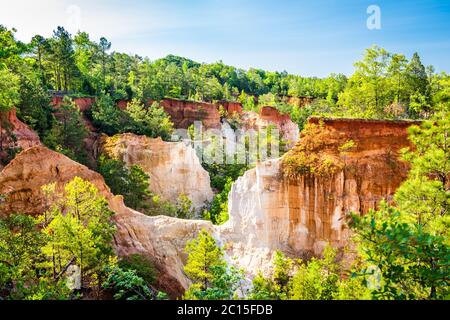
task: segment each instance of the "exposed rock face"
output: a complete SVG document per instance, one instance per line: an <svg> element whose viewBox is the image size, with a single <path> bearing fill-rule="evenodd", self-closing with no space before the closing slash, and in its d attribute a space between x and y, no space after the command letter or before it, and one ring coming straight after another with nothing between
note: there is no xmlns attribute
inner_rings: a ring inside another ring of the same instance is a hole
<svg viewBox="0 0 450 320"><path fill-rule="evenodd" d="M17 110L13 109L8 112L0 113L0 144L2 149L0 151L0 170L2 169L4 164L11 160L12 155L8 153L8 150L24 150L30 147L41 144L39 137L35 132L17 118L16 111Z"/></svg>
<svg viewBox="0 0 450 320"><path fill-rule="evenodd" d="M95 102L95 98L91 97L81 97L79 98L74 98L72 99L74 102L78 107L81 112L83 112L90 109ZM52 103L56 110L57 109L61 106L64 97L62 96L54 96L52 99Z"/></svg>
<svg viewBox="0 0 450 320"><path fill-rule="evenodd" d="M220 101L219 100L218 105L223 107L227 112L228 114L239 113L237 114L242 114L243 110L242 105L240 102L226 101Z"/></svg>
<svg viewBox="0 0 450 320"><path fill-rule="evenodd" d="M286 114L281 114L275 107L265 106L267 107L262 107L259 114L252 112L245 112L242 117L245 128L250 128L256 130L262 130L267 127L271 124L277 126L280 131L280 135L287 143L288 148L292 147L297 141L299 137L299 130L298 125L291 121L290 117Z"/></svg>
<svg viewBox="0 0 450 320"><path fill-rule="evenodd" d="M17 118L16 112L15 108L6 113L2 115L5 123L7 124L8 128L2 127L3 147L19 147L22 149L26 149L33 146L40 145L40 140L38 135L31 129ZM15 139L12 138L14 135Z"/></svg>
<svg viewBox="0 0 450 320"><path fill-rule="evenodd" d="M182 142L164 142L160 138L152 139L145 136L139 136L132 134L123 134L112 137L102 136L100 143L100 149L108 155L113 158L121 160L129 166L134 165L139 165L150 177L150 188L152 192L159 195L164 199L175 203L180 194L185 194L192 201L195 208L200 209L207 202L212 200L213 194L210 184L210 180L208 172L202 167L194 149Z"/></svg>
<svg viewBox="0 0 450 320"><path fill-rule="evenodd" d="M154 217L147 216L126 207L121 196L114 196L104 182L102 176L58 153L41 146L37 146L22 152L0 172L0 193L7 196L5 202L0 205L0 218L18 212L33 215L41 214L45 208L41 186L55 182L58 190L62 190L65 184L77 176L94 184L102 195L107 199L111 210L115 212L113 218L117 227L117 231L114 238L114 245L119 256L124 256L134 253L140 253L151 257L160 274L157 280L158 287L167 292L173 297L178 297L189 286L189 281L183 273L183 267L186 257L183 251L187 241L195 237L202 228L214 233L211 223L204 221L191 221L162 216Z"/></svg>
<svg viewBox="0 0 450 320"><path fill-rule="evenodd" d="M252 112L243 112L242 104L238 102L226 101L220 101L214 104L210 103L172 99L165 98L160 101L160 105L170 117L173 123L175 128L186 129L196 121L201 121L205 129L220 129L222 125L219 110L222 106L229 115L236 113L241 115L244 128L248 129L261 130L265 128L270 124L276 125L280 131L289 148L293 146L298 139L299 133L298 125L292 122L289 115L280 113L275 107L262 107L259 114ZM125 110L128 102L127 100L120 100L115 103L120 109ZM149 100L147 104L150 106L153 101Z"/></svg>
<svg viewBox="0 0 450 320"><path fill-rule="evenodd" d="M344 120L325 120L323 130L328 131L330 139L321 147L320 152L332 157L339 153L338 149L342 142L351 139L356 143L356 149L343 155L344 167L330 176L323 177L312 174L306 174L292 179L283 175L282 159L271 160L258 164L256 168L247 172L233 185L229 198L229 211L230 219L223 227L222 233L234 242L241 243L241 247L278 249L297 255L301 255L309 252L320 253L327 241L338 248L343 246L348 242L349 231L345 226L345 215L350 212L365 213L371 208L376 208L382 199L390 200L398 187L407 176L408 166L397 158L399 149L409 145L406 129L412 122ZM296 149L307 141L301 140L296 147L284 157L295 156ZM317 123L319 119L311 119L312 123Z"/></svg>
<svg viewBox="0 0 450 320"><path fill-rule="evenodd" d="M0 208L0 217L8 213L13 213L18 212L28 214L34 214L43 212L45 208L43 201L43 195L40 189L41 186L55 182L61 187L76 176L89 181L96 185L100 192L104 195L109 194L109 189L105 184L102 176L71 160L63 155L48 149L43 146L36 146L28 149L22 152L5 167L0 174L0 193L8 196Z"/></svg>
<svg viewBox="0 0 450 320"><path fill-rule="evenodd" d="M396 189L405 178L408 171L407 165L397 159L398 149L409 145L406 129L412 122L344 120L325 120L320 132L324 131L323 135L304 137L293 150L280 159L271 160L258 164L256 168L248 171L233 184L228 203L230 219L226 224L215 228L207 221L180 220L168 217L148 217L124 206L122 196L113 196L100 175L58 153L49 150L41 146L30 148L18 155L0 174L0 193L8 196L0 209L0 217L16 212L35 214L41 213L43 209L41 186L55 181L59 188L76 176L91 181L107 199L111 209L116 213L114 217L117 228L114 244L120 256L137 253L145 254L153 259L160 273L158 283L161 289L170 293L172 297L178 296L190 283L182 271L185 260L184 248L187 241L195 237L202 227L211 232L222 245L227 244L227 257L232 262L246 268L250 274L269 269L273 250L280 249L287 253L298 256L308 253L319 253L327 241L339 248L347 243L349 232L344 225L344 217L347 212L354 211L362 214L377 206L382 198L391 199ZM305 145L318 138L324 138L315 151L344 164L329 177L310 173L294 177L286 175L286 157L296 157ZM163 142L134 136L124 135L111 143L111 150L138 163L144 159L153 159L145 146L149 144L148 150L159 150L160 154L168 154ZM352 139L357 146L343 156L339 148L343 142ZM154 158L156 163L182 158L175 153L178 157ZM174 187L183 181L181 176L167 186ZM318 123L319 119L312 119L311 123Z"/></svg>
<svg viewBox="0 0 450 320"><path fill-rule="evenodd" d="M200 102L189 101L173 99L164 99L160 101L160 105L170 116L175 128L181 128L186 129L196 121L201 121L205 128L220 128L220 116L218 108L215 104Z"/></svg>
<svg viewBox="0 0 450 320"><path fill-rule="evenodd" d="M314 98L310 97L287 97L286 101L288 104L300 107L304 107L307 105L311 104L314 100Z"/></svg>
<svg viewBox="0 0 450 320"><path fill-rule="evenodd" d="M169 294L172 298L181 296L184 291L189 287L190 282L183 270L187 257L184 251L187 241L194 239L203 228L214 235L215 232L211 223L207 221L197 220L183 220L164 216L150 217L128 209L129 211L125 213L119 213L114 218L118 229L115 238L115 245L118 256L126 256L135 253L139 253L144 254L152 258L160 274L157 279L156 286Z"/></svg>

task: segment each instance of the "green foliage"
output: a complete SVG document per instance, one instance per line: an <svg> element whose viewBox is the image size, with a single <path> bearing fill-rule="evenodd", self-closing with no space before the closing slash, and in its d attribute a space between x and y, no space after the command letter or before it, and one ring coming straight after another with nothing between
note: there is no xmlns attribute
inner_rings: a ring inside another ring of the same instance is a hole
<svg viewBox="0 0 450 320"><path fill-rule="evenodd" d="M310 104L308 104L302 107L286 104L278 104L277 109L283 113L290 115L292 121L299 126L299 131L302 131L305 127L309 118L314 115L315 116L329 116L334 113L335 106L335 102L329 102L323 99L316 99Z"/></svg>
<svg viewBox="0 0 450 320"><path fill-rule="evenodd" d="M52 128L54 120L53 115L53 109L51 106L51 98L49 94L42 85L40 81L22 77L21 81L20 92L21 102L18 106L18 117L38 133L41 138L44 138L47 132Z"/></svg>
<svg viewBox="0 0 450 320"><path fill-rule="evenodd" d="M129 170L128 181L129 181L128 188L127 199L126 203L128 203L131 207L135 207L137 208L141 206L144 199L148 194L149 181L149 177L142 169L142 168L137 165L132 165Z"/></svg>
<svg viewBox="0 0 450 320"><path fill-rule="evenodd" d="M349 80L345 90L339 94L338 106L343 109L337 112L341 115L349 117L376 118L385 118L426 117L433 108L431 95L430 78L417 53L415 53L409 62L403 55L390 53L380 47L374 46L366 50L366 54L361 61L355 63L356 71Z"/></svg>
<svg viewBox="0 0 450 320"><path fill-rule="evenodd" d="M380 286L371 292L376 299L442 299L448 295L447 271L450 252L446 238L439 235L434 235L411 223L407 223L408 218L398 210L385 205L378 211L372 211L362 218L353 216L354 227L358 233L358 239L361 243L360 247L361 253L367 262L375 266L381 273Z"/></svg>
<svg viewBox="0 0 450 320"><path fill-rule="evenodd" d="M137 134L146 135L153 138L160 137L164 140L170 139L173 128L173 124L170 120L170 118L165 112L163 108L156 103L154 103L148 108L138 101L134 99L131 103L129 103L125 112L130 117L132 121L130 130Z"/></svg>
<svg viewBox="0 0 450 320"><path fill-rule="evenodd" d="M450 224L449 216L450 194L448 179L450 171L450 150L448 142L450 123L448 113L436 114L435 119L423 123L420 127L414 126L410 128L410 139L415 145L415 149L403 152L403 157L411 163L409 178L400 186L395 195L396 208L383 204L379 211L372 211L364 217L353 216L353 227L356 232L361 254L369 264L373 265L380 271L381 279L379 287L373 290L373 296L378 299L448 299L448 266L450 259L449 237L448 232Z"/></svg>
<svg viewBox="0 0 450 320"><path fill-rule="evenodd" d="M319 124L308 123L302 133L301 142L291 149L282 160L282 168L284 176L290 179L296 179L304 175L310 174L322 177L329 177L342 169L344 164L341 159L341 155L339 149L342 145L335 146L336 138L333 131L324 127L322 120ZM325 149L329 152L324 152Z"/></svg>
<svg viewBox="0 0 450 320"><path fill-rule="evenodd" d="M39 222L34 218L29 216L14 214L0 221L0 298L19 300L36 300L49 299L53 300L68 299L70 292L63 279L55 279L51 277L51 273L47 270L42 268L45 258L40 249L47 243L48 239L44 233L39 231Z"/></svg>
<svg viewBox="0 0 450 320"><path fill-rule="evenodd" d="M49 260L43 265L51 269L54 277L63 272L69 266L74 264L80 267L82 284L86 277L98 277L104 268L106 262L113 254L111 243L115 228L110 219L112 214L104 197L98 194L96 187L89 182L83 180L76 176L72 181L66 184L63 195L52 194L52 198L60 198L50 209L40 217L44 225L43 231L48 237L48 241L42 248L42 252Z"/></svg>
<svg viewBox="0 0 450 320"><path fill-rule="evenodd" d="M0 69L4 69L5 65L10 65L16 67L20 60L20 56L28 50L25 44L19 41L15 40L15 36L14 33L18 30L14 29L8 30L7 28L0 24Z"/></svg>
<svg viewBox="0 0 450 320"><path fill-rule="evenodd" d="M165 97L211 101L216 101L225 98L242 102L245 110L258 111L261 105L271 105L287 112L302 129L308 116L326 113L341 116L376 118L427 117L435 111L444 87L438 84L447 76L435 75L432 67L425 68L416 53L409 62L403 55L390 53L379 47L368 48L362 61L356 63L356 72L349 80L342 74L331 74L328 78L303 77L282 72L270 72L258 69L244 70L225 65L221 61L209 64L201 64L188 59L171 55L154 61L144 58L116 52L109 52L112 46L108 40L102 37L99 42L92 41L86 32L79 32L73 37L62 27L57 27L51 39L36 35L28 46L14 39L14 31L1 27L0 36L2 47L0 58L2 72L12 73L7 78L23 75L31 81L39 83L41 89L63 90L71 95L109 95L113 100L134 98L140 101L157 101ZM144 112L143 107L131 108L136 123L130 123L127 115L111 107L111 101L101 101L97 106L95 117L101 129L110 134L117 133L122 129L167 138L172 129L161 109ZM285 102L287 96L315 98L315 102L305 107L287 106ZM41 120L49 115L27 114L25 120L40 127ZM8 85L3 91L11 93L4 96L15 97L18 87ZM44 137L47 125L44 121L39 133ZM163 126L159 130L154 124L159 122ZM15 81L0 81L9 84Z"/></svg>
<svg viewBox="0 0 450 320"><path fill-rule="evenodd" d="M23 215L12 215L0 221L0 292L7 292L6 298L13 298L23 299L29 294L19 288L24 284L34 280L36 273L37 265L42 259L40 252L40 246L44 245L46 238L37 230L37 222L34 218Z"/></svg>
<svg viewBox="0 0 450 320"><path fill-rule="evenodd" d="M134 270L137 276L141 277L146 283L148 285L152 284L156 281L157 272L151 260L146 256L139 254L131 254L131 255L124 257L119 261L118 265L122 270L127 271Z"/></svg>
<svg viewBox="0 0 450 320"><path fill-rule="evenodd" d="M188 255L188 258L184 270L189 277L196 283L200 284L202 289L205 290L214 278L214 271L210 268L217 266L223 266L225 263L222 250L217 246L214 238L206 231L202 228L197 238L192 240L187 243L185 250Z"/></svg>
<svg viewBox="0 0 450 320"><path fill-rule="evenodd" d="M273 271L268 277L264 277L260 272L253 280L253 287L248 298L259 300L285 300L290 298L292 289L292 277L294 273L294 262L292 259L288 258L280 251L276 251L273 258Z"/></svg>
<svg viewBox="0 0 450 320"><path fill-rule="evenodd" d="M68 300L71 294L71 290L67 287L65 279L59 280L54 280L49 278L41 277L35 281L27 283L19 282L17 284L17 294L12 294L11 299L16 300Z"/></svg>
<svg viewBox="0 0 450 320"><path fill-rule="evenodd" d="M202 166L209 172L211 182L211 186L219 191L223 191L229 179L235 181L239 177L243 175L250 167L249 165L245 164L228 164L210 163L212 164L206 163L202 163Z"/></svg>
<svg viewBox="0 0 450 320"><path fill-rule="evenodd" d="M233 267L228 268L225 266L219 265L211 267L211 272L213 276L209 288L208 286L205 290L200 283L196 283L192 284L182 297L187 300L230 300L236 298L236 292L239 288L242 278L242 271L239 270Z"/></svg>
<svg viewBox="0 0 450 320"><path fill-rule="evenodd" d="M124 126L127 122L125 115L115 104L112 98L108 95L102 95L97 98L91 110L93 122L101 131L109 135L113 135L117 133L122 132Z"/></svg>
<svg viewBox="0 0 450 320"><path fill-rule="evenodd" d="M36 34L28 45L14 39L15 30L0 26L0 114L17 106L19 118L36 130L46 145L80 162L85 162L86 156L83 141L87 135L81 113L67 97L59 110L51 110L49 90L62 91L70 97L90 95L98 98L91 112L94 124L107 134L130 132L169 139L173 128L170 118L157 103L147 108L142 102L157 101L165 97L210 101L228 99L241 101L245 110L258 111L261 105L271 105L292 118L304 132L301 145L283 159L283 171L289 178L305 174L330 176L343 166L342 156L355 148L350 141L338 141L337 145L327 145L329 132L305 124L311 115L375 118L431 118L419 127L410 127L410 138L416 147L403 153L403 158L411 163L410 176L395 193L395 208L384 205L362 217L354 216L352 221L362 262L350 275L336 264L333 253L326 251L324 258L299 263L277 253L274 260L275 270L269 277L255 276L252 297L260 299L348 299L372 297L378 299L448 299L449 223L449 128L450 76L444 73L435 74L433 68L424 66L417 53L410 59L377 47L369 48L350 79L340 74L320 79L254 69L242 70L221 63L201 64L185 58L170 56L154 61L141 57L110 51L111 43L103 37L98 43L90 40L88 33L80 32L73 37L63 27L58 27L49 39ZM127 265L105 267L106 261L113 255L111 245L113 229L107 204L91 184L76 179L68 184L61 196L49 187L45 193L53 200L39 221L17 214L0 221L0 283L2 297L9 299L67 299L70 293L65 283L64 269L73 264L81 266L84 283L107 280L105 286L115 291L116 298L133 299L155 297L148 286L152 277L151 266L143 257L129 260ZM207 233L202 233L186 247L189 256L185 271L195 281L185 296L194 299L233 299L241 277L240 272L226 266L221 250ZM152 215L163 214L185 218L193 218L192 202L183 194L174 205L148 192L148 176L138 167L125 168L119 161L99 159L99 169L115 194L123 194L127 205ZM218 165L203 164L210 173L212 186L219 191L206 217L219 224L227 220L227 198L231 185L249 166L234 164ZM312 103L301 107L288 104L288 96L315 98ZM369 285L371 267L381 272L380 284ZM133 99L125 112L115 107L115 99ZM2 152L2 161L11 159L19 149L14 147ZM8 132L8 125L2 116L0 124L0 150L4 132ZM232 126L240 127L240 118L229 119ZM331 157L317 151L332 148Z"/></svg>
<svg viewBox="0 0 450 320"><path fill-rule="evenodd" d="M244 112L245 111L250 111L259 112L259 110L258 106L255 101L255 97L252 95L247 95L243 90L238 98L238 101L242 104Z"/></svg>
<svg viewBox="0 0 450 320"><path fill-rule="evenodd" d="M55 86L54 88L59 91L63 90L66 91L74 87L74 79L78 71L75 64L74 50L73 45L73 40L69 32L59 25L53 33L53 37L49 41L49 48L48 53L49 63L56 72L51 79Z"/></svg>
<svg viewBox="0 0 450 320"><path fill-rule="evenodd" d="M341 279L336 283L337 287L332 296L333 300L371 300L372 298L371 292L367 286L367 282L355 275L351 274L349 277Z"/></svg>
<svg viewBox="0 0 450 320"><path fill-rule="evenodd" d="M323 253L323 258L321 259L312 258L307 264L302 263L299 267L295 275L292 280L292 299L303 300L332 300L338 290L338 282L340 277L337 263L335 261L337 252L330 247L326 247Z"/></svg>
<svg viewBox="0 0 450 320"><path fill-rule="evenodd" d="M3 153L3 147L4 131L8 134L9 129L9 124L5 116L7 112L20 103L20 93L19 95L20 84L19 77L10 71L7 67L3 65L3 61L4 57L9 55L8 48L0 50L0 152ZM4 31L3 26L0 25L0 44L6 42L14 41L14 39L11 40L12 34ZM9 159L2 159L4 154L1 154L0 158L5 164Z"/></svg>
<svg viewBox="0 0 450 320"><path fill-rule="evenodd" d="M119 195L119 194L124 196L125 205L137 210L144 208L146 200L150 197L149 184L149 176L137 165L133 165L128 169L120 160L110 159L101 154L98 160L98 171L105 179L105 181L113 193Z"/></svg>
<svg viewBox="0 0 450 320"><path fill-rule="evenodd" d="M344 273L342 267L336 260L336 250L328 246L324 249L322 258L313 258L305 262L301 260L293 260L284 256L284 254L278 251L275 254L273 260L273 270L271 274L266 277L260 272L252 281L253 287L249 296L250 299L270 300L284 300L288 299L299 300L325 300L370 299L370 292L359 277L343 277Z"/></svg>
<svg viewBox="0 0 450 320"><path fill-rule="evenodd" d="M264 94L258 97L258 104L262 106L271 106L276 107L278 103L277 98L274 94L270 92L271 93Z"/></svg>
<svg viewBox="0 0 450 320"><path fill-rule="evenodd" d="M352 150L353 150L357 147L356 143L352 140L351 139L345 142L345 143L338 147L339 152L342 153L346 153Z"/></svg>
<svg viewBox="0 0 450 320"><path fill-rule="evenodd" d="M175 204L163 200L158 196L149 191L149 176L143 171L141 167L137 165L133 165L128 169L124 163L119 160L107 158L105 155L100 155L98 162L98 172L104 177L105 181L113 193L124 197L124 201L127 206L151 216L160 215L164 215L176 217L184 219L191 219L195 217L195 211L193 207L192 202L186 195L180 194Z"/></svg>
<svg viewBox="0 0 450 320"><path fill-rule="evenodd" d="M117 266L114 266L107 271L108 276L102 286L106 289L111 289L114 293L114 299L119 300L151 300L153 297L152 292L146 283L144 279L139 276L135 270L125 270Z"/></svg>
<svg viewBox="0 0 450 320"><path fill-rule="evenodd" d="M61 153L80 163L86 163L86 153L83 140L87 137L87 130L84 124L81 113L76 105L68 97L64 97L63 102L58 110L58 114L56 122L50 132L45 136L43 141L48 147Z"/></svg>
<svg viewBox="0 0 450 320"><path fill-rule="evenodd" d="M147 257L140 255L131 255L124 258L117 265L111 244L115 229L110 219L112 214L105 199L99 195L95 186L77 177L65 185L64 193L56 193L56 183L42 188L48 210L37 219L23 215L12 215L0 221L0 299L39 300L53 300L77 298L67 286L66 271L70 265L80 266L82 290L90 290L97 282L99 290L102 287L113 291L115 299L152 299L157 295L149 288L156 278L156 272L152 263ZM163 299L167 296L160 292L156 298Z"/></svg>
<svg viewBox="0 0 450 320"><path fill-rule="evenodd" d="M325 99L330 102L337 101L338 97L338 93L342 92L345 87L347 83L347 79L345 75L339 74L331 74L328 78L322 79L315 77L308 78L306 77L289 76L289 84L288 95L296 97L314 97L320 99Z"/></svg>
<svg viewBox="0 0 450 320"><path fill-rule="evenodd" d="M193 207L192 201L184 194L180 194L177 200L176 205L176 217L183 219L193 219L195 215L195 211Z"/></svg>
<svg viewBox="0 0 450 320"><path fill-rule="evenodd" d="M388 52L381 48L375 46L366 50L366 53L362 61L355 63L356 71L349 80L346 90L339 95L339 105L346 110L346 113L354 117L373 118L379 118L384 116L384 108L390 103L389 88L390 86L387 78L388 66L390 57Z"/></svg>
<svg viewBox="0 0 450 320"><path fill-rule="evenodd" d="M178 208L172 203L168 201L161 199L161 197L157 195L151 194L148 201L147 201L145 206L142 211L145 214L151 216L165 215L168 216L177 217L177 211L179 211L179 208Z"/></svg>
<svg viewBox="0 0 450 320"><path fill-rule="evenodd" d="M204 218L210 220L215 224L219 225L225 223L228 219L228 197L233 181L231 177L227 177L227 181L223 189L220 193L216 194L212 202L210 209L204 213Z"/></svg>
<svg viewBox="0 0 450 320"><path fill-rule="evenodd" d="M229 219L228 214L228 196L234 181L245 173L250 167L248 164L206 163L202 163L202 165L208 172L210 176L211 186L218 191L213 200L209 208L203 212L203 219L209 220L218 225L225 223Z"/></svg>
<svg viewBox="0 0 450 320"><path fill-rule="evenodd" d="M187 263L184 268L185 273L189 276L193 283L186 292L184 298L191 300L197 299L206 300L231 299L239 286L242 278L242 272L234 268L229 268L223 258L223 253L222 249L218 247L214 238L206 231L202 229L196 239L189 241L186 246L185 250L188 255Z"/></svg>
<svg viewBox="0 0 450 320"><path fill-rule="evenodd" d="M20 101L19 87L20 81L18 76L17 76L6 68L0 68L0 112L7 112L13 107L18 105Z"/></svg>

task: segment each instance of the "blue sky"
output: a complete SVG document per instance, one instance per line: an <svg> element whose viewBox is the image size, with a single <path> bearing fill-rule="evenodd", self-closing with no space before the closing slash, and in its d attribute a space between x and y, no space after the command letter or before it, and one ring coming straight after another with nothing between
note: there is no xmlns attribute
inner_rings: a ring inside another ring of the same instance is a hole
<svg viewBox="0 0 450 320"><path fill-rule="evenodd" d="M112 50L137 54L155 59L171 54L181 55L202 62L212 62L220 60L227 64L245 68L254 67L282 71L309 76L325 76L333 72L351 74L353 70L353 63L361 57L365 48L377 44L392 52L403 53L409 57L417 50L425 63L434 65L437 71L450 71L450 0L399 0L346 1L328 0L306 1L279 0L275 1L199 0L182 1L178 0L129 1L57 0L36 1L14 0L0 0L0 23L18 29L17 37L27 42L36 32L48 37L57 25L63 25L73 33L79 29L89 32L94 40L103 35L113 42ZM381 11L381 30L370 30L365 26L369 15L366 11L369 5L378 5Z"/></svg>

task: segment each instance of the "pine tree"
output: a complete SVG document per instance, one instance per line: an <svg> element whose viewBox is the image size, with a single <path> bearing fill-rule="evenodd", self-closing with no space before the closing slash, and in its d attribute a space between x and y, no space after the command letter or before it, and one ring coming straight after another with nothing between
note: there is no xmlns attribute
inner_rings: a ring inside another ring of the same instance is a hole
<svg viewBox="0 0 450 320"><path fill-rule="evenodd" d="M374 289L372 293L377 299L442 299L448 296L448 267L450 252L449 232L450 220L450 185L448 180L450 175L450 113L446 111L435 115L434 119L425 122L420 126L413 126L409 129L411 141L415 144L415 149L403 151L403 158L411 163L411 168L408 179L400 186L395 195L395 208L383 203L378 211L370 211L365 217L353 216L353 227L356 232L361 254L368 264L374 265L380 271L381 277L379 287Z"/></svg>
<svg viewBox="0 0 450 320"><path fill-rule="evenodd" d="M82 163L86 163L86 153L83 140L87 137L87 130L84 124L81 113L75 103L68 97L64 97L61 107L58 109L57 120L54 126L44 139L44 143L49 147L68 156L68 157Z"/></svg>
<svg viewBox="0 0 450 320"><path fill-rule="evenodd" d="M130 130L135 133L141 135L145 135L153 138L160 137L164 140L169 140L173 129L173 124L170 120L169 116L159 104L155 102L149 107L145 107L143 103L136 99L133 99L128 105L126 111L132 121Z"/></svg>
<svg viewBox="0 0 450 320"><path fill-rule="evenodd" d="M96 101L92 108L92 116L94 124L95 125L100 128L100 130L108 135L113 135L122 131L125 124L125 117L123 113L115 104L112 98L108 95L100 95L96 100Z"/></svg>
<svg viewBox="0 0 450 320"><path fill-rule="evenodd" d="M48 243L42 248L42 252L48 257L48 265L54 272L54 277L58 278L72 264L79 266L82 280L87 275L93 275L100 276L108 260L113 254L111 243L115 229L110 219L112 214L104 197L99 194L97 189L93 184L78 177L76 177L65 185L63 197L40 220L52 218L43 230L49 237Z"/></svg>
<svg viewBox="0 0 450 320"><path fill-rule="evenodd" d="M202 229L197 238L192 240L187 243L185 250L188 255L188 258L184 270L191 279L193 283L185 293L184 298L188 299L213 300L224 299L232 299L242 279L242 271L228 266L223 257L223 253L222 248L218 247L215 240L206 230Z"/></svg>
<svg viewBox="0 0 450 320"><path fill-rule="evenodd" d="M410 103L409 101L410 108L409 112L411 116L416 117L422 113L430 111L431 103L430 91L430 87L428 77L425 66L423 65L417 52L413 56L411 60L406 69L406 76L410 98Z"/></svg>
<svg viewBox="0 0 450 320"><path fill-rule="evenodd" d="M425 66L422 63L420 57L416 51L413 56L408 65L406 69L408 83L410 87L411 92L416 92L424 95L427 93L428 85L428 77Z"/></svg>
<svg viewBox="0 0 450 320"><path fill-rule="evenodd" d="M184 269L186 273L193 281L201 284L202 289L206 289L214 277L214 275L211 268L215 266L223 266L225 263L223 259L223 252L216 244L215 239L204 229L200 231L200 232L197 238L192 240L187 243L185 250L188 254L188 259Z"/></svg>

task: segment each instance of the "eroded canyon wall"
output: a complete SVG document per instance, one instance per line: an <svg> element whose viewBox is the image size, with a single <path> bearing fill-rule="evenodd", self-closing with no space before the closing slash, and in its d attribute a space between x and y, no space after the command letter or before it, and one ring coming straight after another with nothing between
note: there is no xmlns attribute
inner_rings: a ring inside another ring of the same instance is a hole
<svg viewBox="0 0 450 320"><path fill-rule="evenodd" d="M266 106L261 108L259 114L251 111L242 113L242 120L243 124L246 129L263 130L270 125L274 125L278 128L280 133L280 137L284 140L288 148L293 147L297 141L299 137L299 128L297 124L292 121L289 115L285 114L281 114L275 107Z"/></svg>
<svg viewBox="0 0 450 320"><path fill-rule="evenodd" d="M213 228L210 222L197 220L184 220L162 216L152 217L144 215L125 206L122 196L114 196L105 183L102 176L86 167L71 160L65 156L41 146L36 146L22 152L0 172L0 193L6 197L0 204L0 218L4 217L13 213L21 213L33 215L40 215L46 208L47 204L41 188L45 185L56 182L56 191L62 191L65 184L75 177L79 177L94 184L102 195L107 199L109 206L115 213L113 218L118 230L114 237L114 246L119 256L124 256L134 253L144 254L150 257L158 271L156 286L170 294L172 298L179 297L189 284L189 281L183 272L183 267L186 257L184 250L187 241L195 237L201 229L205 229L214 234Z"/></svg>
<svg viewBox="0 0 450 320"><path fill-rule="evenodd" d="M72 98L73 101L77 106L81 112L83 112L89 110L95 102L96 99L93 97L79 97L75 98ZM61 105L63 101L64 96L53 96L52 99L52 104L55 109L58 109Z"/></svg>
<svg viewBox="0 0 450 320"><path fill-rule="evenodd" d="M38 135L24 123L17 118L16 109L14 108L9 111L4 113L0 113L0 143L1 147L0 154L0 169L2 169L2 162L9 157L6 150L13 149L24 150L33 146L40 145L41 143Z"/></svg>
<svg viewBox="0 0 450 320"><path fill-rule="evenodd" d="M129 166L134 165L138 165L150 176L150 191L175 204L180 194L184 194L192 201L193 205L196 209L202 208L206 203L211 201L213 197L213 192L210 186L210 180L208 172L204 170L193 148L183 142L167 142L163 141L159 138L154 139L129 133L108 137L103 135L100 140L99 144L101 152L112 158L120 160Z"/></svg>
<svg viewBox="0 0 450 320"><path fill-rule="evenodd" d="M196 121L201 121L205 128L220 128L220 116L218 106L211 103L190 101L166 98L160 101L160 106L164 108L165 112L170 115L171 120L174 124L175 128L181 128L186 129ZM149 101L151 106L151 101Z"/></svg>
<svg viewBox="0 0 450 320"><path fill-rule="evenodd" d="M309 121L316 126L314 134L302 138L293 149L282 158L259 163L256 168L247 172L234 183L229 198L229 213L230 219L222 228L222 233L235 243L240 243L240 247L257 247L279 249L297 256L309 253L319 254L327 242L337 247L342 247L348 242L349 232L346 226L346 214L353 212L363 214L372 208L376 208L382 199L390 201L397 188L406 177L408 170L407 164L398 158L399 150L410 145L407 136L407 128L413 123L404 121L381 121L338 119L319 120L314 118ZM336 170L327 174L300 166L313 165L320 169L320 161L336 165ZM299 174L295 176L288 176L288 165L298 166ZM354 146L343 151L342 146L351 139ZM312 158L312 164L301 157Z"/></svg>
<svg viewBox="0 0 450 320"><path fill-rule="evenodd" d="M15 146L22 149L26 149L33 146L40 145L40 140L38 135L24 123L17 118L16 110L14 107L13 109L3 114L2 113L3 125L1 128L2 132L3 143L3 147L11 147Z"/></svg>
<svg viewBox="0 0 450 320"><path fill-rule="evenodd" d="M164 216L150 217L125 207L121 196L113 196L100 175L58 153L39 146L30 148L20 153L0 174L0 194L7 195L0 208L0 217L16 212L38 215L45 209L41 187L55 181L59 189L75 176L91 181L107 199L111 209L115 212L114 219L118 229L113 243L120 256L138 252L150 256L160 272L158 279L158 287L170 293L172 297L179 296L190 283L182 270L186 257L184 250L187 241L195 237L202 228L208 229L226 249L227 258L232 263L245 268L249 274L255 274L260 270L268 272L273 251L279 249L294 256L320 252L327 241L339 248L348 242L349 232L345 225L345 215L350 211L362 213L377 206L382 199L390 200L396 189L405 178L408 171L408 165L398 159L398 150L409 145L406 129L413 123L404 121L326 120L313 119L309 122L315 125L314 131L308 129L296 146L282 158L259 163L256 168L248 171L233 184L229 197L229 221L221 226L213 226L207 221L178 219ZM123 157L134 157L137 162L147 159L146 142L134 137L121 142L119 138L113 145ZM325 176L321 164L325 163L336 169ZM348 148L341 148L351 140L353 144ZM182 183L174 180L171 185Z"/></svg>

